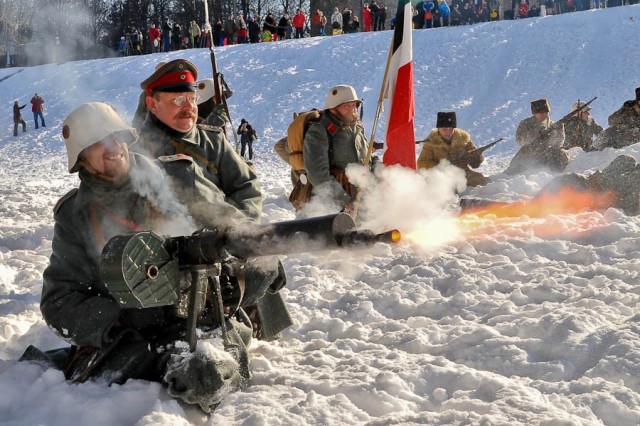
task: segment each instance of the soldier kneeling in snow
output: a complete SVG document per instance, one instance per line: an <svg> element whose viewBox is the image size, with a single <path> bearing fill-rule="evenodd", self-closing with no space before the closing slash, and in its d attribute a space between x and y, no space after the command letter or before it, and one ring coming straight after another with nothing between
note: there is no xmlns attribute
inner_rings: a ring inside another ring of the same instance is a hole
<svg viewBox="0 0 640 426"><path fill-rule="evenodd" d="M468 186L479 186L487 184L489 179L480 173L469 168L479 168L484 159L483 153L477 151L469 133L457 127L457 120L455 112L438 112L436 126L423 142L423 147L417 161L418 169L427 169L437 166L441 160L446 159L456 166L465 171Z"/></svg>
<svg viewBox="0 0 640 426"><path fill-rule="evenodd" d="M185 341L187 319L180 315L176 305L135 308L125 308L105 282L105 268L101 262L101 251L112 236L147 230L162 234L183 235L204 227L212 229L249 224L247 216L226 201L224 193L204 177L200 167L187 155L174 155L153 160L129 151L128 145L136 140L136 131L124 123L112 107L103 103L89 103L79 107L68 116L63 125L63 135L67 150L69 173L79 172L80 185L62 198L55 207L55 225L50 262L45 271L40 310L48 326L72 347L44 353L30 346L21 360L39 360L64 370L66 379L78 382L97 377L119 384L131 379L142 379L164 383L169 394L209 412L228 394L248 383L249 374L246 348L252 337L251 323L243 312L242 306L255 304L265 293L278 291L284 283L279 278L278 259L270 258L252 279L245 266L246 285L239 309L231 317L227 310L211 308L213 302L207 292L204 310L197 319L197 328L207 336L223 336L198 340L195 351L190 353ZM171 282L172 287L183 293L181 283ZM147 300L157 300L161 295L149 294ZM229 274L228 286L233 287L233 276Z"/></svg>

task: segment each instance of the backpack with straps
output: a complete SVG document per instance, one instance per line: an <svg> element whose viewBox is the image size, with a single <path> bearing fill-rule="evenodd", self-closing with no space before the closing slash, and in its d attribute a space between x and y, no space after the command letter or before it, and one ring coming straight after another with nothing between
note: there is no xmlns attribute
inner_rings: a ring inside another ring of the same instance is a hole
<svg viewBox="0 0 640 426"><path fill-rule="evenodd" d="M304 137L312 122L320 121L324 112L320 110L314 109L300 113L294 113L294 119L287 129L287 134L286 141L289 156L288 161L299 177L289 197L289 200L297 211L301 209L305 203L309 201L312 195L313 188L310 182L307 181L305 174L306 171L303 154ZM337 129L336 125L330 122L325 127L327 132L329 143L328 151L330 156L332 155L332 137L336 133Z"/></svg>
<svg viewBox="0 0 640 426"><path fill-rule="evenodd" d="M300 171L304 171L305 167L303 155L303 147L305 134L312 122L316 122L320 120L324 112L313 108L312 110L300 113L294 113L294 119L287 128L287 142L289 154L289 163L294 170ZM329 124L326 128L329 139L331 145L331 139L337 130L336 126Z"/></svg>

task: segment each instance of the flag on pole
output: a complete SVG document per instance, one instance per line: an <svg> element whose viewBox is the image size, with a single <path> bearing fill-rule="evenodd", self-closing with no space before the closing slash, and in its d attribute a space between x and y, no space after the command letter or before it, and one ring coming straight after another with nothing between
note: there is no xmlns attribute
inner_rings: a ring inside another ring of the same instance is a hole
<svg viewBox="0 0 640 426"><path fill-rule="evenodd" d="M397 164L414 169L416 168L416 161L414 125L415 106L414 101L413 76L412 37L412 10L410 0L399 0L394 31L391 56L389 64L389 73L387 91L387 97L389 101L389 111L386 136L386 147L383 158L383 164L388 165Z"/></svg>

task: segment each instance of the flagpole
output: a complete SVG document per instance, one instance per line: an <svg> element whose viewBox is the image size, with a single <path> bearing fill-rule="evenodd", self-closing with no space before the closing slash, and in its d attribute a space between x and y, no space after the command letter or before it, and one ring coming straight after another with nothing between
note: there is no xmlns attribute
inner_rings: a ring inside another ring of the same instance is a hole
<svg viewBox="0 0 640 426"><path fill-rule="evenodd" d="M389 72L390 65L393 53L393 38L392 36L391 45L389 51L382 83L381 86L380 93L374 118L374 122L371 133L367 155L363 164L366 166L368 166L373 153L374 147L375 135L378 122L383 109L383 102L386 94Z"/></svg>
<svg viewBox="0 0 640 426"><path fill-rule="evenodd" d="M383 109L383 102L386 94L390 65L393 54L393 44L394 40L392 36L387 60L382 82L378 101L370 137L368 150L363 165L368 168L373 153L376 130L381 113ZM359 205L361 201L362 191L358 191L354 202L352 215L355 222L357 217Z"/></svg>

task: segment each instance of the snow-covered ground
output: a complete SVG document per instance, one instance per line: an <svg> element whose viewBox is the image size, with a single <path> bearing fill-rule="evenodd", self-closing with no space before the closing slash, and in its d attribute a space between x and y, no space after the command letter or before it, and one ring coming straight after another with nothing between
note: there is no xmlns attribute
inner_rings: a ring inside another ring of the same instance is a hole
<svg viewBox="0 0 640 426"><path fill-rule="evenodd" d="M627 217L618 210L509 217L453 217L444 206L458 177L447 166L423 177L403 170L386 169L379 185L369 190L361 213L364 224L377 229L400 228L405 238L399 246L376 245L370 249L281 256L290 281L284 292L295 323L278 342L254 342L251 349L252 387L227 397L210 418L169 398L159 384L135 380L108 388L103 383L68 384L60 372L17 360L30 343L46 350L64 345L46 326L39 311L42 272L48 264L53 228L52 209L59 197L77 184L77 176L66 173L66 156L60 135L62 119L75 107L87 101L109 101L129 120L135 110L141 83L159 61L183 57L197 63L203 77L211 73L208 50L191 50L171 53L0 70L0 97L5 113L0 119L0 338L0 425L47 425L326 424L640 425L640 217ZM464 191L464 195L501 201L528 199L554 176L547 173L512 177L501 174L517 149L513 138L518 122L530 114L530 100L548 97L556 120L566 113L574 102L598 96L591 113L600 124L640 87L639 7L631 6L556 16L414 32L416 135L421 140L435 124L436 112L456 110L459 127L469 130L478 146L502 136L508 140L492 149L481 171L494 177L487 187ZM365 127L370 133L392 32L388 31L220 48L217 61L235 95L228 101L236 125L245 117L258 131L256 167L264 189L264 222L294 218L287 196L290 186L287 166L272 152L272 144L284 134L293 112L323 106L326 91L335 84L352 84L365 101ZM34 130L29 107L24 109L29 131L14 139L10 112L14 99L26 104L36 91L45 97L47 128ZM622 150L587 153L574 151L567 171L591 173L624 152L640 159L640 148L632 146ZM378 128L376 140L384 137L383 127Z"/></svg>

